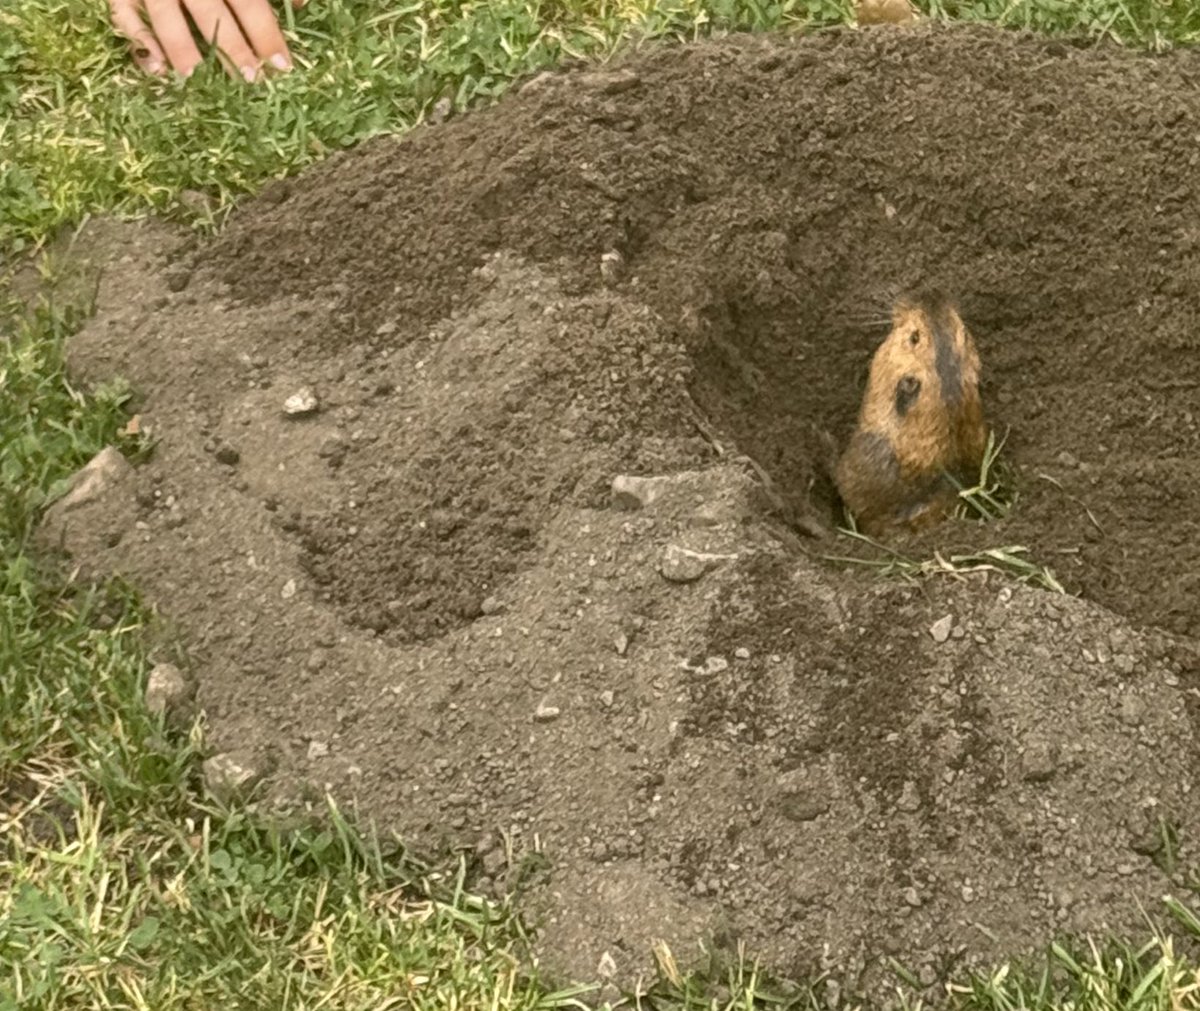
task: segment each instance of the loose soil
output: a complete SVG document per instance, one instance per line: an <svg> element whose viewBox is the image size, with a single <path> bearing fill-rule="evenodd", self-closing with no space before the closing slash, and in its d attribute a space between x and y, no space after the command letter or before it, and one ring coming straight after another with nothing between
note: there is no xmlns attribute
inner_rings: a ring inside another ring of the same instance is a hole
<svg viewBox="0 0 1200 1011"><path fill-rule="evenodd" d="M183 242L153 226L95 233L96 260L115 242L96 319L73 341L73 363L84 379L129 378L159 446L135 484L49 517L45 533L89 571L130 576L185 634L214 744L260 770L267 802L302 808L324 790L424 848L463 847L485 891L526 885L545 963L566 976L632 981L659 936L684 958L701 942L724 951L741 939L780 973L833 972L846 994L887 992L889 955L933 985L971 964L1038 946L1057 932L1143 928L1138 902L1154 905L1196 855L1200 605L1199 230L1200 58L1188 52L1154 58L983 29L888 28L644 50L617 67L545 74L490 110L343 154L247 203L215 242ZM818 433L848 434L891 295L921 282L952 291L981 348L984 403L1005 444L1019 498L1009 518L989 525L957 520L893 548L917 559L1020 544L1071 591L1057 595L984 572L903 584L826 559L863 549L841 535ZM619 474L662 477L644 507L610 491ZM310 416L285 416L284 399L310 385L321 401Z"/></svg>

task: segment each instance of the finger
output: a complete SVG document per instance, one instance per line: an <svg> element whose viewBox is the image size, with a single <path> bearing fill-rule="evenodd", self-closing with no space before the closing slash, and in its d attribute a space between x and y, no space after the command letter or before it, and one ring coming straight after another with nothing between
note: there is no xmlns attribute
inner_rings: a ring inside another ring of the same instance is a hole
<svg viewBox="0 0 1200 1011"><path fill-rule="evenodd" d="M150 24L163 52L175 71L185 77L189 76L202 61L202 56L193 39L190 27L178 0L145 0L145 8Z"/></svg>
<svg viewBox="0 0 1200 1011"><path fill-rule="evenodd" d="M245 79L252 82L257 79L259 62L242 33L229 7L221 0L184 0L188 11L204 39L214 44L219 51Z"/></svg>
<svg viewBox="0 0 1200 1011"><path fill-rule="evenodd" d="M308 0L292 0L292 6L295 10L301 8L305 6Z"/></svg>
<svg viewBox="0 0 1200 1011"><path fill-rule="evenodd" d="M142 70L153 74L161 74L166 68L166 59L151 30L141 18L139 8L139 0L110 0L110 12L113 25L118 34L128 40L135 61Z"/></svg>
<svg viewBox="0 0 1200 1011"><path fill-rule="evenodd" d="M280 71L291 68L291 60L287 45L275 14L267 0L227 0L236 17L246 38L261 62L269 63Z"/></svg>

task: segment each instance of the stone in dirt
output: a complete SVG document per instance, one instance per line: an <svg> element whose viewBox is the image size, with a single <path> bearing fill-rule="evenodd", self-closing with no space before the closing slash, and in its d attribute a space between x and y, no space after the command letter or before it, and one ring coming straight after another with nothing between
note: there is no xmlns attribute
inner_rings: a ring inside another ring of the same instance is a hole
<svg viewBox="0 0 1200 1011"><path fill-rule="evenodd" d="M47 509L38 530L38 540L42 545L72 553L72 545L82 548L85 541L106 541L118 539L131 526L136 510L134 469L117 448L110 445L95 456L70 479L66 493Z"/></svg>
<svg viewBox="0 0 1200 1011"><path fill-rule="evenodd" d="M940 618L930 626L929 632L934 641L940 644L946 642L950 635L954 621L953 615L947 614Z"/></svg>
<svg viewBox="0 0 1200 1011"><path fill-rule="evenodd" d="M178 667L169 663L159 663L154 666L148 675L145 693L145 703L148 710L155 714L164 714L173 719L177 720L186 715L185 711L192 697L193 686Z"/></svg>
<svg viewBox="0 0 1200 1011"><path fill-rule="evenodd" d="M251 790L261 781L264 771L260 760L256 755L246 752L218 753L205 760L202 769L206 789L219 802L229 804L246 798Z"/></svg>
<svg viewBox="0 0 1200 1011"><path fill-rule="evenodd" d="M284 401L282 409L284 414L291 417L304 417L315 413L319 408L319 400L311 387L302 387Z"/></svg>
<svg viewBox="0 0 1200 1011"><path fill-rule="evenodd" d="M68 348L79 381L129 378L162 440L138 481L169 483L189 517L178 529L123 506L104 537L67 537L81 563L132 579L204 656L200 688L216 748L279 748L261 787L265 803L296 804L313 769L297 739L337 742L317 768L337 798L419 846L450 855L504 831L516 864L540 845L550 878L526 892L543 966L586 981L609 951L624 985L646 970L657 937L686 964L707 938L737 936L776 973L801 975L837 965L840 996L894 996L888 962L966 966L1014 956L1066 931L1145 931L1141 915L1174 886L1157 865L1133 852L1125 817L1149 799L1177 831L1183 865L1200 837L1195 573L1200 570L1200 433L1195 408L1195 171L1198 53L1149 58L974 28L923 27L778 39L750 37L639 52L626 76L557 74L486 111L341 155L292 181L286 200L247 201L217 239L196 244L188 293L142 321L135 307L168 294L164 268L177 239L138 225L113 244L134 259L105 278L97 317ZM844 439L859 410L863 372L884 328L863 325L897 287L936 282L958 297L984 357L985 403L1022 481L1017 509L1001 523L952 522L889 546L914 559L1022 544L1080 599L1009 584L990 572L904 585L826 556L886 557L848 538L797 539L792 521L842 522L814 427ZM632 512L612 508L612 478L721 469L724 507L703 512L690 491ZM279 412L280 392L246 384L243 352L318 379L327 409L298 425ZM669 545L725 559L690 585L668 584L655 569ZM730 475L746 453L769 474L776 496L750 496ZM614 248L624 256L627 281L606 287L596 263ZM204 445L237 445L237 471L216 468ZM938 644L927 632L945 614L970 634ZM617 657L612 637L628 627L637 646ZM487 597L505 601L503 615L479 621ZM557 721L534 724L539 705L562 708ZM1061 468L1064 449L1087 466Z"/></svg>
<svg viewBox="0 0 1200 1011"><path fill-rule="evenodd" d="M713 568L736 556L695 551L673 543L666 546L662 554L659 569L664 579L674 583L687 583L696 581Z"/></svg>

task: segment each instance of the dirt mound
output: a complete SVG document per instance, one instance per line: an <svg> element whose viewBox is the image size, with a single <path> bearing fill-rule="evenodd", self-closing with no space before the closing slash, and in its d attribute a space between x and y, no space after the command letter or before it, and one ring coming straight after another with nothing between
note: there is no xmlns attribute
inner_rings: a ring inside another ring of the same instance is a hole
<svg viewBox="0 0 1200 1011"><path fill-rule="evenodd" d="M488 251L505 248L551 266L576 291L600 284L600 256L611 249L625 255L629 291L656 310L697 363L692 390L710 418L769 470L799 508L831 513L831 491L813 470L811 422L845 437L889 293L925 281L957 296L982 348L985 402L1018 467L1022 507L1005 528L940 534L942 543L1025 543L1074 589L1138 620L1191 634L1199 633L1200 509L1197 402L1200 320L1193 294L1200 262L1195 175L1200 119L1193 53L1155 59L977 31L826 33L788 46L757 42L680 50L614 74L549 76L496 109L397 144L387 140L322 166L288 200L250 208L203 258L224 274L237 297L255 301L306 292L314 282L337 297L336 346L371 344L379 324L398 319L400 344L471 295L470 274Z"/></svg>
<svg viewBox="0 0 1200 1011"><path fill-rule="evenodd" d="M130 574L188 634L216 743L261 769L272 801L302 805L326 787L421 844L469 847L485 888L531 884L554 967L581 977L638 971L650 939L747 941L787 972L820 969L822 947L855 987L880 988L887 954L934 982L961 964L1043 941L1054 930L1133 926L1194 848L1196 736L1200 482L1197 473L1194 178L1200 115L1190 54L1153 59L979 30L876 30L650 51L618 69L543 76L489 112L339 156L247 205L219 240L188 249L146 233L106 285L99 317L74 341L73 360L91 378L124 373L146 397L143 415L161 441L132 504L102 494L47 527L89 569ZM820 560L848 549L830 530L837 511L814 431L848 432L890 293L924 281L954 292L981 348L985 406L1003 431L1021 497L1003 523L953 523L901 548L920 556L1022 543L1084 599L1010 586L986 573L914 586L883 583ZM320 405L296 417L282 405L307 386ZM657 478L612 494L619 473Z"/></svg>

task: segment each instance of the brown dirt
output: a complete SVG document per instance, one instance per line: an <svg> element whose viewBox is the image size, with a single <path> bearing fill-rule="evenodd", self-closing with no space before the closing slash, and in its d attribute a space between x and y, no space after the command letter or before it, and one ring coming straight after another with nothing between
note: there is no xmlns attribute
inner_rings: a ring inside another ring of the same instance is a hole
<svg viewBox="0 0 1200 1011"><path fill-rule="evenodd" d="M755 38L643 53L619 69L544 76L489 111L342 155L246 205L219 240L189 247L144 229L106 285L98 318L74 341L74 362L89 378L124 373L146 396L143 415L162 440L132 508L104 498L49 527L88 569L131 575L188 636L215 745L255 756L274 804L302 804L322 787L424 846L461 845L476 853L482 888L511 886L500 837L548 859L528 900L546 927L542 951L554 969L588 979L611 964L629 981L659 935L685 953L698 938L743 939L783 972L810 972L829 961L854 989L879 990L891 954L933 982L971 961L1010 954L1065 930L1139 928L1138 906L1172 888L1147 834L1161 816L1178 828L1183 862L1195 858L1200 542L1197 165L1200 160L1200 57L1149 58L975 29L879 29L786 41ZM848 432L890 293L924 281L954 292L981 348L984 404L1008 439L1020 501L1001 524L952 523L903 548L913 553L1024 544L1079 597L1008 585L993 574L905 585L822 562L849 549L829 533L836 510L815 431ZM607 489L616 474L671 475L664 497L639 512L617 509ZM284 418L282 400L311 383L323 408L310 418ZM679 583L678 548L712 555L706 574ZM620 252L624 272L605 284L600 256ZM743 453L766 469L783 500L766 494Z"/></svg>

